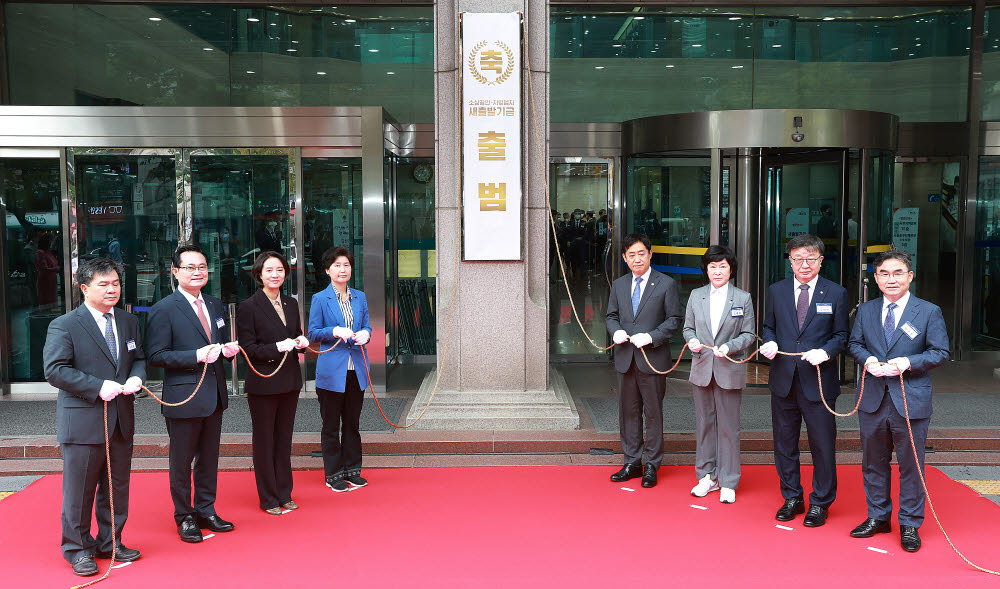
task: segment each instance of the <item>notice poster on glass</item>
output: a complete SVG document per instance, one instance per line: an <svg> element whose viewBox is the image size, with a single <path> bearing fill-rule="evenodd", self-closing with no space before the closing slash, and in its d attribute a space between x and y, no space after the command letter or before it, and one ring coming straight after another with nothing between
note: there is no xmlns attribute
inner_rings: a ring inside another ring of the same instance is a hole
<svg viewBox="0 0 1000 589"><path fill-rule="evenodd" d="M462 42L463 198L464 260L521 260L521 204L522 196L521 171L521 15L517 13L462 13Z"/></svg>
<svg viewBox="0 0 1000 589"><path fill-rule="evenodd" d="M893 214L892 231L892 244L897 249L909 253L912 259L912 266L911 270L916 270L917 264L917 234L919 219L919 208L913 207L896 209Z"/></svg>

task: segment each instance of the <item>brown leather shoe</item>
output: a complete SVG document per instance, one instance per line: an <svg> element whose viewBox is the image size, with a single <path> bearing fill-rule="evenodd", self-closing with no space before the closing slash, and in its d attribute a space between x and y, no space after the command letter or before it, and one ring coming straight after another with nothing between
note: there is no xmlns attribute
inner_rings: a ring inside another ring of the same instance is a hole
<svg viewBox="0 0 1000 589"><path fill-rule="evenodd" d="M267 513L274 516L278 516L282 514L283 512L282 508L280 507L274 507L263 510Z"/></svg>
<svg viewBox="0 0 1000 589"><path fill-rule="evenodd" d="M281 506L287 510L294 510L298 509L299 506L297 504L294 500L291 500Z"/></svg>

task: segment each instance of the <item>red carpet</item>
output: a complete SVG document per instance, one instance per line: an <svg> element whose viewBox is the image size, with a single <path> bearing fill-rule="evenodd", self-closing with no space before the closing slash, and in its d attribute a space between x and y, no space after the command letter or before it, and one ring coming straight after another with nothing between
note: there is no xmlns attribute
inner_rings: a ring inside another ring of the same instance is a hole
<svg viewBox="0 0 1000 589"><path fill-rule="evenodd" d="M950 549L928 514L922 551L911 555L898 548L898 531L867 540L850 539L847 532L866 516L859 467L840 467L840 493L824 528L803 529L800 515L785 531L774 526L773 514L780 503L773 466L748 466L735 505L720 505L717 492L698 500L687 494L695 481L691 467L665 467L655 490L641 489L636 479L625 485L607 482L611 467L447 468L367 470L369 487L336 495L323 486L320 472L297 472L295 497L302 509L276 518L258 510L252 473L222 473L218 511L238 528L195 545L182 544L173 529L166 474L133 474L131 516L125 532L126 545L142 550L143 559L117 570L97 588L138 587L145 589L187 587L625 587L646 583L675 587L772 587L798 581L821 587L885 586L903 584L909 587L999 587L1000 579L968 568ZM68 587L80 582L59 555L60 477L48 476L0 503L0 586L5 588ZM954 541L974 561L993 570L1000 566L996 544L1000 507L930 468L931 495ZM97 561L103 571L109 561Z"/></svg>

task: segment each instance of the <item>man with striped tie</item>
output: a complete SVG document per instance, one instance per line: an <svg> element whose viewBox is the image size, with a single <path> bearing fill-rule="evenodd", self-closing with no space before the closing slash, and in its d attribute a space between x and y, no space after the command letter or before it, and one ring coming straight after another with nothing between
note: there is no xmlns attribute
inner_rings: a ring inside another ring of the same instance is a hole
<svg viewBox="0 0 1000 589"><path fill-rule="evenodd" d="M847 348L857 363L866 365L863 394L858 412L862 450L862 463L868 518L849 533L852 537L863 538L891 531L892 502L890 494L892 452L895 447L900 474L898 521L901 547L908 552L916 552L922 544L917 530L924 520L925 495L918 471L924 470L924 450L932 408L932 386L929 370L947 362L950 357L947 330L940 307L908 293L914 273L909 253L893 249L880 254L874 262L875 279L884 297L861 304ZM899 376L902 372L907 402L905 408ZM916 457L910 443L909 429L913 432ZM909 412L909 428L904 417Z"/></svg>
<svg viewBox="0 0 1000 589"><path fill-rule="evenodd" d="M146 376L145 358L137 317L115 308L121 294L121 265L108 258L96 258L83 262L75 273L85 304L50 322L43 351L44 374L50 384L59 389L57 405L57 436L63 460L62 552L76 575L89 576L99 572L94 558L109 558L116 543L115 561L130 562L140 558L140 552L123 544L121 535L128 515L130 474L134 429L133 393L139 390ZM96 515L98 530L96 539L91 533L92 512ZM110 490L105 447L106 440L110 463L111 485ZM114 514L110 505L113 492Z"/></svg>
<svg viewBox="0 0 1000 589"><path fill-rule="evenodd" d="M651 243L647 235L629 234L622 241L623 258L631 271L613 282L606 317L606 324L615 344L614 350L615 364L618 375L620 437L625 461L623 468L611 476L612 482L623 482L642 475L642 487L651 488L657 484L657 471L663 458L663 426L662 413L666 378L653 369L663 371L671 367L670 337L682 327L682 313L675 281L651 267ZM646 435L643 441L643 418Z"/></svg>

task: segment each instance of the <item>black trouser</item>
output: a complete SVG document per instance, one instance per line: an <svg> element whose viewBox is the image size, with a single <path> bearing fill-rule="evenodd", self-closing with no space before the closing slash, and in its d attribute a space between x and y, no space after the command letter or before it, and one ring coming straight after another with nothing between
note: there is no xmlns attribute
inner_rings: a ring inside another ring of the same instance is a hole
<svg viewBox="0 0 1000 589"><path fill-rule="evenodd" d="M779 476L781 492L784 499L803 498L804 492L800 478L799 440L802 422L805 422L813 466L812 491L809 497L810 505L828 507L836 499L837 485L836 458L836 419L824 406L821 400L811 401L805 396L798 378L810 376L799 373L793 373L791 388L787 397L771 396L774 454L776 469Z"/></svg>
<svg viewBox="0 0 1000 589"><path fill-rule="evenodd" d="M665 394L665 376L657 374L649 374L640 372L634 358L626 373L618 373L620 432L620 438L626 463L639 463L643 460L657 469L661 466L664 450L663 423L663 401ZM645 440L642 439L645 428Z"/></svg>
<svg viewBox="0 0 1000 589"><path fill-rule="evenodd" d="M361 437L359 428L363 397L363 392L358 382L355 371L348 369L343 393L317 388L317 392L322 420L321 443L325 473L327 480L337 480L360 473L362 461Z"/></svg>
<svg viewBox="0 0 1000 589"><path fill-rule="evenodd" d="M261 510L277 507L289 502L293 485L291 459L291 452L294 421L299 395L298 390L286 393L267 395L248 394L249 409L252 421L252 442L254 470Z"/></svg>
<svg viewBox="0 0 1000 589"><path fill-rule="evenodd" d="M178 525L188 515L205 518L217 515L214 506L216 500L219 454L223 409L218 408L208 417L186 418L165 418L170 441L169 462L170 493L174 504L174 520ZM194 500L192 504L192 461L193 474Z"/></svg>
<svg viewBox="0 0 1000 589"><path fill-rule="evenodd" d="M62 550L64 558L71 564L84 555L92 555L97 551L110 553L112 549L110 501L108 489L109 485L104 444L84 444L62 443L61 450L63 461ZM115 506L114 525L118 546L122 544L121 534L128 516L130 471L133 446L132 440L126 440L117 426L110 436L110 453L114 501ZM96 519L99 526L96 541L91 535L91 524L96 492Z"/></svg>

